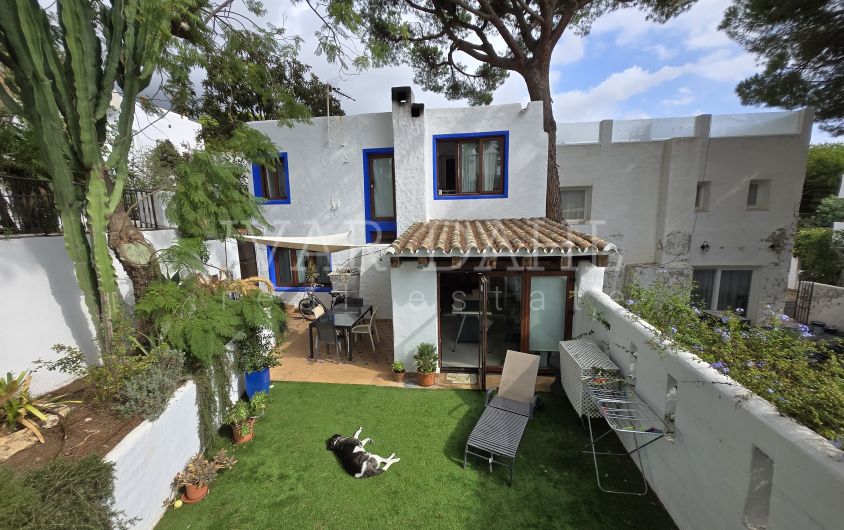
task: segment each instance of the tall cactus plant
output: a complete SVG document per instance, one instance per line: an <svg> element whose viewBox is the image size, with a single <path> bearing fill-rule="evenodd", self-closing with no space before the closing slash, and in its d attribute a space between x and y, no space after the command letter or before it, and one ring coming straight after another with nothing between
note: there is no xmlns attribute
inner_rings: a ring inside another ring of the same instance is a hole
<svg viewBox="0 0 844 530"><path fill-rule="evenodd" d="M140 233L125 236L125 227L110 226L111 217L120 205L126 177L136 97L148 84L170 34L170 18L166 0L115 0L108 4L86 0L61 0L55 4L55 23L51 22L50 12L36 0L0 0L0 62L5 68L0 79L0 102L10 111L30 123L42 158L53 185L56 206L60 213L65 243L90 315L100 331L101 347L110 348L111 324L122 310L109 243L123 264L125 247L116 248L126 239L134 239L130 244L152 249ZM107 143L109 111L115 84L122 89L123 97L118 114L114 139Z"/></svg>

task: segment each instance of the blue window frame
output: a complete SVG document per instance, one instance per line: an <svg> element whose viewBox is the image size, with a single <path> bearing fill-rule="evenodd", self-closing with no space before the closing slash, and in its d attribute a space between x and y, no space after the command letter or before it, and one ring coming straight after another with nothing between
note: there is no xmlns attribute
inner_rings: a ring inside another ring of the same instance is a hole
<svg viewBox="0 0 844 530"><path fill-rule="evenodd" d="M487 132L436 135L432 137L433 146L433 195L435 200L490 199L504 198L508 197L509 131L491 131Z"/></svg>
<svg viewBox="0 0 844 530"><path fill-rule="evenodd" d="M330 292L331 288L328 274L331 269L331 254L311 252L304 250L267 246L267 253L269 278L277 292L303 292L309 289L304 277L304 273L306 261L314 260L319 270L320 275L314 292Z"/></svg>
<svg viewBox="0 0 844 530"><path fill-rule="evenodd" d="M290 204L290 194L288 160L288 156L286 152L279 152L279 156L274 168L267 168L255 163L252 164L253 187L255 196L266 199L265 204Z"/></svg>
<svg viewBox="0 0 844 530"><path fill-rule="evenodd" d="M385 243L392 242L396 236L397 227L395 217L395 195L393 192L393 218L376 218L372 202L373 201L372 186L371 164L372 160L380 158L392 158L394 150L391 146L386 148L372 148L363 150L364 199L366 224L365 231L367 243Z"/></svg>

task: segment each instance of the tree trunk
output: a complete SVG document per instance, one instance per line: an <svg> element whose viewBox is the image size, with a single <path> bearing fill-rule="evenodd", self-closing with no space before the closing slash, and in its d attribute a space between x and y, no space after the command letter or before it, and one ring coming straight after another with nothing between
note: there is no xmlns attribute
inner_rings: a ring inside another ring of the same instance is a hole
<svg viewBox="0 0 844 530"><path fill-rule="evenodd" d="M150 242L145 239L143 232L134 225L124 205L121 201L113 213L109 216L108 229L108 244L127 274L131 282L136 303L144 294L151 283L160 277L160 269L155 256L155 249Z"/></svg>
<svg viewBox="0 0 844 530"><path fill-rule="evenodd" d="M530 68L527 74L523 74L528 90L531 101L541 101L543 105L543 128L547 135L547 168L546 191L546 217L554 221L566 223L562 216L560 201L560 189L556 150L556 123L554 119L550 86L550 53L547 53L548 58L540 68Z"/></svg>

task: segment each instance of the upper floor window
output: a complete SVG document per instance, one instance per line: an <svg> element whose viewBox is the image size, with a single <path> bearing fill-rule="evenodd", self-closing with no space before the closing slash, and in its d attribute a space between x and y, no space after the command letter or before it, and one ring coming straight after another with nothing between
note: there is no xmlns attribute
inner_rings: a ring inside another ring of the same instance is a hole
<svg viewBox="0 0 844 530"><path fill-rule="evenodd" d="M435 199L462 198L483 198L506 197L507 189L507 146L508 141L506 132L493 132L462 135L444 135L434 136L434 150L435 166L434 171Z"/></svg>
<svg viewBox="0 0 844 530"><path fill-rule="evenodd" d="M273 274L272 280L276 287L305 287L310 285L309 278L313 273L316 284L327 285L331 282L328 275L331 270L330 254L283 248L273 248L270 253L270 267Z"/></svg>
<svg viewBox="0 0 844 530"><path fill-rule="evenodd" d="M586 221L590 219L591 209L591 187L562 187L560 190L560 199L562 216L567 221L571 222Z"/></svg>
<svg viewBox="0 0 844 530"><path fill-rule="evenodd" d="M710 186L710 182L706 181L698 182L697 185L695 201L695 211L708 211L709 205Z"/></svg>
<svg viewBox="0 0 844 530"><path fill-rule="evenodd" d="M770 195L770 191L771 181L766 179L760 179L758 180L751 180L749 185L747 199L747 209L752 210L764 210L768 209L768 203Z"/></svg>
<svg viewBox="0 0 844 530"><path fill-rule="evenodd" d="M290 203L289 179L287 157L287 153L279 153L279 157L272 166L268 167L256 165L258 164L253 165L253 183L256 196L266 199L271 203L282 204Z"/></svg>

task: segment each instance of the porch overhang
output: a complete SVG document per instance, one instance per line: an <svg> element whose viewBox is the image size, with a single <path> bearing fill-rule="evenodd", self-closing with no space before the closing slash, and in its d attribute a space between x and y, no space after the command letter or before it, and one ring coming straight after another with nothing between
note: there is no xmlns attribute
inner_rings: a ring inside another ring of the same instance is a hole
<svg viewBox="0 0 844 530"><path fill-rule="evenodd" d="M315 252L329 253L341 251L365 246L365 245L350 243L350 233L337 234L320 236L276 236L254 235L243 235L243 240L274 247L307 250Z"/></svg>
<svg viewBox="0 0 844 530"><path fill-rule="evenodd" d="M413 224L389 246L385 253L397 258L439 257L482 258L507 257L567 257L597 255L607 255L617 252L616 246L599 238L573 229L569 226L542 217L538 218L465 220L432 220Z"/></svg>

